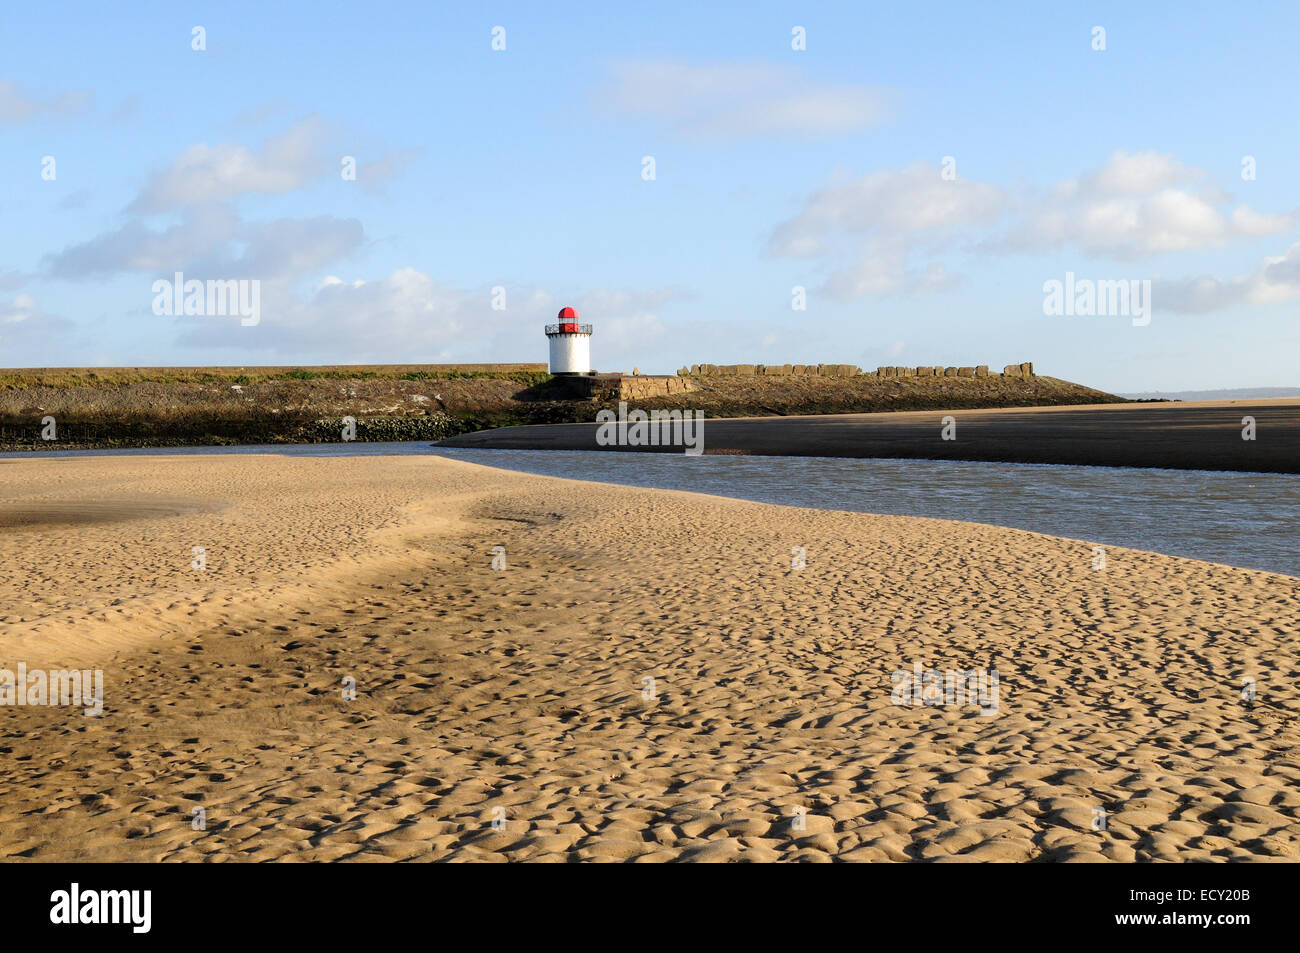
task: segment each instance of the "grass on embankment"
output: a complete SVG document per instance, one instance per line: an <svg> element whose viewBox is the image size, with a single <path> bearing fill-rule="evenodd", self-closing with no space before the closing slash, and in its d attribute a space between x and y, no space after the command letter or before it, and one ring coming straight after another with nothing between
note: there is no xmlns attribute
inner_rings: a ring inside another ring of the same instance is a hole
<svg viewBox="0 0 1300 953"><path fill-rule="evenodd" d="M344 380L397 380L420 381L477 379L507 380L527 385L541 384L551 378L544 364L479 364L473 365L349 365L306 367L182 367L0 369L0 391L50 389L125 387L143 383L170 384L233 384L246 385L274 381Z"/></svg>
<svg viewBox="0 0 1300 953"><path fill-rule="evenodd" d="M437 440L467 432L513 425L592 421L598 409L617 407L617 399L598 402L577 398L537 364L286 367L68 368L0 371L0 450L324 442L341 441L344 416L357 419L356 440ZM710 418L1122 402L1120 398L1051 377L890 379L863 375L849 378L793 377L705 378L689 393L636 402L636 406L699 409ZM54 417L58 440L42 440L45 418Z"/></svg>

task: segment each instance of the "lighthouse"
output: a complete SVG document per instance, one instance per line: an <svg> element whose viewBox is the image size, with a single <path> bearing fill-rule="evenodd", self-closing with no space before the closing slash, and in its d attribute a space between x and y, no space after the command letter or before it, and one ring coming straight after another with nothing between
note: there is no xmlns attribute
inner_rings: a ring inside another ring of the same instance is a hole
<svg viewBox="0 0 1300 953"><path fill-rule="evenodd" d="M546 326L546 334L549 340L550 373L554 375L571 374L590 374L590 339L593 326L580 324L577 311L571 307L563 307L556 318L558 323Z"/></svg>

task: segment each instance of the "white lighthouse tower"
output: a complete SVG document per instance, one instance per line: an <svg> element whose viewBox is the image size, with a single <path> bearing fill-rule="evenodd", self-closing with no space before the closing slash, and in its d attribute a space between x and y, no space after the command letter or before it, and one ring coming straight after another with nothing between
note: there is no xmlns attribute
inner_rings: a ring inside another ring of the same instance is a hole
<svg viewBox="0 0 1300 953"><path fill-rule="evenodd" d="M558 314L558 324L546 325L546 334L549 340L549 359L550 373L554 375L569 374L584 375L590 373L590 340L593 326L580 324L578 314L573 307L564 307Z"/></svg>

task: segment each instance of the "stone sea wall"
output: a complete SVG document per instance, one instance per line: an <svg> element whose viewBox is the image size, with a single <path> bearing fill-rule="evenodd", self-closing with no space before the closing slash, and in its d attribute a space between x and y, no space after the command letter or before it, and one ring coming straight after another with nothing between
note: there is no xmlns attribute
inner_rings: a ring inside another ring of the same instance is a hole
<svg viewBox="0 0 1300 953"><path fill-rule="evenodd" d="M619 381L618 393L619 399L643 399L688 392L698 389L698 385L684 377L658 376L622 376Z"/></svg>
<svg viewBox="0 0 1300 953"><path fill-rule="evenodd" d="M557 378L556 382L574 396L595 400L641 400L681 394L697 390L700 386L694 381L682 376L605 374L575 375Z"/></svg>
<svg viewBox="0 0 1300 953"><path fill-rule="evenodd" d="M991 376L988 365L966 367L916 366L918 367L883 366L866 373L857 365L834 364L802 365L762 365L746 364L726 365L698 364L679 369L677 373L682 378L709 377L802 376L841 377L869 376L880 378L925 377L950 377L973 378ZM1014 377L1035 377L1032 362L1004 366L1001 376Z"/></svg>

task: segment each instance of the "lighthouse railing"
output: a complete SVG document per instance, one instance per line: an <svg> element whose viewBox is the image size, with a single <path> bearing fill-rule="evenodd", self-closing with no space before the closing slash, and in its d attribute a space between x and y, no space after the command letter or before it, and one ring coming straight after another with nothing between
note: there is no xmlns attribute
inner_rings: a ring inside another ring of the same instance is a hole
<svg viewBox="0 0 1300 953"><path fill-rule="evenodd" d="M567 323L546 325L546 335L557 335L563 333L592 334L592 325L588 324Z"/></svg>

